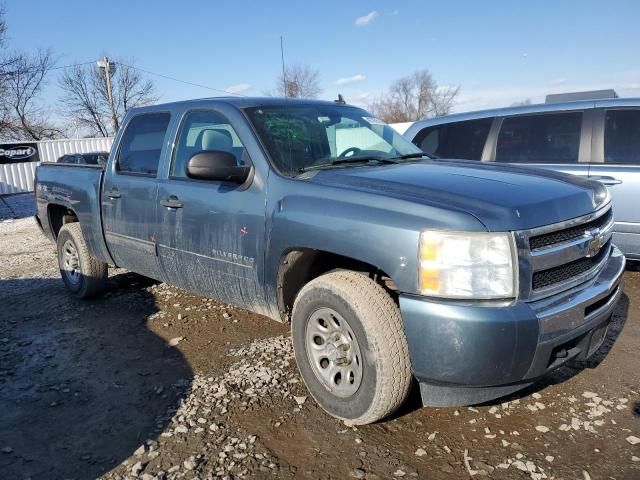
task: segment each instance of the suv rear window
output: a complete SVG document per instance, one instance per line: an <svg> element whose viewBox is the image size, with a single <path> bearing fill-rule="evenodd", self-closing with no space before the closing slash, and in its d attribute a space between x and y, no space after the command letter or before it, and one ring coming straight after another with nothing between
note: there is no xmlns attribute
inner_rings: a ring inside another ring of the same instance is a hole
<svg viewBox="0 0 640 480"><path fill-rule="evenodd" d="M152 114L142 114L131 119L128 124L122 140L116 165L117 170L121 173L139 174L155 176L157 172L161 152L170 117L169 113L156 113Z"/></svg>
<svg viewBox="0 0 640 480"><path fill-rule="evenodd" d="M510 117L504 119L499 133L496 150L496 162L525 163L573 163L578 162L582 116L582 112L571 112Z"/></svg>
<svg viewBox="0 0 640 480"><path fill-rule="evenodd" d="M413 143L426 153L445 158L454 158L474 160L480 160L492 124L493 118L457 122L425 128L415 137Z"/></svg>
<svg viewBox="0 0 640 480"><path fill-rule="evenodd" d="M607 110L605 120L604 145L604 159L605 163L633 164L640 164L640 110L626 109L628 110Z"/></svg>

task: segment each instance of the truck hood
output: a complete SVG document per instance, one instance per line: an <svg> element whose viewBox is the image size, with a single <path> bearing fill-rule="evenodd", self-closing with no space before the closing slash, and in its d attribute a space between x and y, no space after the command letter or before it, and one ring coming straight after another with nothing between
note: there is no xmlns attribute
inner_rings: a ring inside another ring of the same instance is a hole
<svg viewBox="0 0 640 480"><path fill-rule="evenodd" d="M318 184L381 195L431 206L465 212L477 218L490 231L503 231L527 229L550 224L588 214L596 209L596 199L603 200L606 196L605 187L598 183L576 176L530 168L495 164L480 164L476 161L448 160L416 162L385 166L342 168L321 170L307 176L306 180Z"/></svg>

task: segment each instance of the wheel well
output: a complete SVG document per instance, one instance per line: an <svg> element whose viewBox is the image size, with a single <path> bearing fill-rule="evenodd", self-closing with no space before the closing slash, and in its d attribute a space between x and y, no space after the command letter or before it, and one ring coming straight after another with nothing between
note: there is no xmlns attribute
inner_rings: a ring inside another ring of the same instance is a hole
<svg viewBox="0 0 640 480"><path fill-rule="evenodd" d="M78 217L72 210L64 206L52 204L48 206L48 216L51 230L55 238L57 238L59 232L63 225L69 223L78 222Z"/></svg>
<svg viewBox="0 0 640 480"><path fill-rule="evenodd" d="M364 273L381 285L390 293L393 299L397 302L397 288L391 277L375 266L348 257L325 251L306 248L291 250L282 256L278 272L277 287L278 308L282 321L289 321L295 299L300 290L310 281L319 276L334 270L350 270Z"/></svg>

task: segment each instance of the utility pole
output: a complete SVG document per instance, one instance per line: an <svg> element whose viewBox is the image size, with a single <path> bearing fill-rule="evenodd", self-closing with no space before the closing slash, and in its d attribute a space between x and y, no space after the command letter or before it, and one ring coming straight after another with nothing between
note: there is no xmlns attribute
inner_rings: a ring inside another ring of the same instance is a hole
<svg viewBox="0 0 640 480"><path fill-rule="evenodd" d="M281 57L282 65L283 85L284 89L284 93L285 99L288 95L287 94L287 84L285 66L284 55L283 42L283 38L281 35L280 37Z"/></svg>
<svg viewBox="0 0 640 480"><path fill-rule="evenodd" d="M116 62L110 62L109 58L106 55L103 59L96 62L99 68L104 71L105 78L105 82L107 93L107 98L112 117L112 124L115 135L119 127L119 124L114 103L112 90L111 79L112 74L116 71Z"/></svg>

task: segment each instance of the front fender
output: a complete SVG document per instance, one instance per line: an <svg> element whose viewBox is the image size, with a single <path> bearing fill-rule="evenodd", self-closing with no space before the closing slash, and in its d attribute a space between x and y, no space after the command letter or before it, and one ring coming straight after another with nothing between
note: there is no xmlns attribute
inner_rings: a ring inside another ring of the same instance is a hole
<svg viewBox="0 0 640 480"><path fill-rule="evenodd" d="M484 230L484 226L476 219L466 214L375 195L351 194L343 192L334 195L330 192L325 192L325 199L310 195L290 195L274 201L269 218L266 264L267 286L273 301L277 286L277 277L280 260L285 253L293 248L307 248L329 252L372 265L386 273L394 282L400 292L416 293L417 283L419 233L426 228ZM338 198L348 196L348 200L337 200L326 196Z"/></svg>

